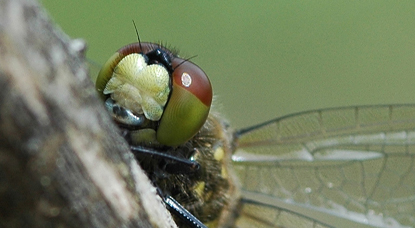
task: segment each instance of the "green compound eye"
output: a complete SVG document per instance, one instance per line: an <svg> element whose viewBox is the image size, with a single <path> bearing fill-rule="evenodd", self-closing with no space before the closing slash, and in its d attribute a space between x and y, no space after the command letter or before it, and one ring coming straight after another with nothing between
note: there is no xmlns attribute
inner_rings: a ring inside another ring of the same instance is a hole
<svg viewBox="0 0 415 228"><path fill-rule="evenodd" d="M180 64L172 73L172 92L169 100L161 120L157 133L157 140L166 145L176 146L181 144L188 140L196 134L205 122L209 112L212 100L212 88L209 80L205 73L196 65L189 61L182 62L185 60L175 58L173 61L173 67L174 67Z"/></svg>
<svg viewBox="0 0 415 228"><path fill-rule="evenodd" d="M177 146L187 141L197 133L206 120L210 109L212 98L212 88L209 80L205 73L196 65L189 61L181 59L175 56L167 49L156 44L148 43L133 43L118 50L105 64L97 77L96 88L103 98L113 100L111 107L120 107L124 110L122 118L113 114L115 120L128 128L130 124L124 120L144 118L157 123L152 125L156 133L156 140L163 145L172 146ZM126 118L125 115L131 115L131 118ZM144 129L149 126L140 126ZM137 129L136 124L132 128Z"/></svg>

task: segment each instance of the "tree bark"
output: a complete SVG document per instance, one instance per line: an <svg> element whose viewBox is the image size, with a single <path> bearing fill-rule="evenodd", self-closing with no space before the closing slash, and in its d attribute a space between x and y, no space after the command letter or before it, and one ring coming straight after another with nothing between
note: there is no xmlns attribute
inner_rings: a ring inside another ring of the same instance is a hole
<svg viewBox="0 0 415 228"><path fill-rule="evenodd" d="M38 2L27 0L0 0L0 199L0 226L9 227L175 227L169 214L164 207L154 188L137 163L125 142L102 105L88 76L84 55L84 43L79 40L71 40L61 31L54 26Z"/></svg>

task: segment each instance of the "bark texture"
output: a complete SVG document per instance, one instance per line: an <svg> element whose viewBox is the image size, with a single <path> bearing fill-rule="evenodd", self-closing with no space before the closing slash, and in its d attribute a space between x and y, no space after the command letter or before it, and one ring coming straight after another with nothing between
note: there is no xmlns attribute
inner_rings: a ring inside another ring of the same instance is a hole
<svg viewBox="0 0 415 228"><path fill-rule="evenodd" d="M24 0L0 0L0 226L9 227L175 227L170 216L161 203L148 179L137 164L126 143L118 133L117 129L104 109L101 101L96 94L93 84L89 79L84 57L84 43L79 40L71 40L51 22L44 10L36 1Z"/></svg>

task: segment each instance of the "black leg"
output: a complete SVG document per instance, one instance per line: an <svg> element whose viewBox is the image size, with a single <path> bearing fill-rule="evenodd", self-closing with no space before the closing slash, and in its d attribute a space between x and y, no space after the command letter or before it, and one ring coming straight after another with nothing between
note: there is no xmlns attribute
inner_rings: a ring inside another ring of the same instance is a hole
<svg viewBox="0 0 415 228"><path fill-rule="evenodd" d="M142 156L151 157L161 159L172 162L168 164L167 164L165 168L165 171L172 174L191 174L197 172L200 168L200 166L198 162L189 160L184 158L181 158L174 156L155 150L152 148L148 148L140 146L130 146L130 148L134 155L139 157Z"/></svg>
<svg viewBox="0 0 415 228"><path fill-rule="evenodd" d="M208 228L194 216L178 203L175 199L170 196L162 196L162 198L169 211L174 214L178 217L184 222L185 222L190 226L188 227L197 228Z"/></svg>

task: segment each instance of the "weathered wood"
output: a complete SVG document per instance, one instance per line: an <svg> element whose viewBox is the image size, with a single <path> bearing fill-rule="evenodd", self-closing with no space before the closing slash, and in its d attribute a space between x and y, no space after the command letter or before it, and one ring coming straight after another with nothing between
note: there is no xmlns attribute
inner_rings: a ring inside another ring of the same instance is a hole
<svg viewBox="0 0 415 228"><path fill-rule="evenodd" d="M11 227L174 227L171 218L156 195L155 190L134 159L125 142L119 135L115 126L105 111L88 77L83 52L83 41L70 39L53 25L40 5L34 1L16 0L0 0L0 199L0 226Z"/></svg>

